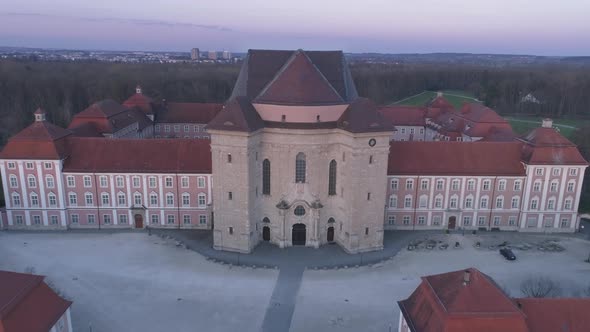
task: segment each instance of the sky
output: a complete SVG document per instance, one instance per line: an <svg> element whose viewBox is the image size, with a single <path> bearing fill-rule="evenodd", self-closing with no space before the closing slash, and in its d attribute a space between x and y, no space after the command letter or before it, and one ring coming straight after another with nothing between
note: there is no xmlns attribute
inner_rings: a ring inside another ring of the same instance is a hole
<svg viewBox="0 0 590 332"><path fill-rule="evenodd" d="M564 55L590 55L590 0L316 0L91 0L0 0L0 46L116 50L187 51L196 46L201 50L226 50L241 52L251 49L290 49L343 50L347 52L411 53L455 52L507 54Z"/></svg>

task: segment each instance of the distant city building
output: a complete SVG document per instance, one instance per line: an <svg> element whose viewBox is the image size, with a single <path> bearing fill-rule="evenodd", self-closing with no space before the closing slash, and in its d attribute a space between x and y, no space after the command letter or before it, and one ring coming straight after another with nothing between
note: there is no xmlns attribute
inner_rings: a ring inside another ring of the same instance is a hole
<svg viewBox="0 0 590 332"><path fill-rule="evenodd" d="M222 55L222 59L226 60L230 60L231 58L231 52L227 51L223 51Z"/></svg>
<svg viewBox="0 0 590 332"><path fill-rule="evenodd" d="M217 52L215 51L209 51L208 54L208 59L211 60L217 60Z"/></svg>
<svg viewBox="0 0 590 332"><path fill-rule="evenodd" d="M199 60L200 56L200 53L199 48L193 48L191 51L191 59L194 60Z"/></svg>

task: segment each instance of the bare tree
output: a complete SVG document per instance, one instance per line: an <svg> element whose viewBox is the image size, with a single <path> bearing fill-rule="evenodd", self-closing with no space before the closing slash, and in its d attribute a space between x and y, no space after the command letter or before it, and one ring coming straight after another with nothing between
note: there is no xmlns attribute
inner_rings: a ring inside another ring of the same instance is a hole
<svg viewBox="0 0 590 332"><path fill-rule="evenodd" d="M541 276L531 276L526 279L521 283L520 288L524 296L536 298L555 297L559 296L561 293L561 288L556 282L551 279L547 277Z"/></svg>

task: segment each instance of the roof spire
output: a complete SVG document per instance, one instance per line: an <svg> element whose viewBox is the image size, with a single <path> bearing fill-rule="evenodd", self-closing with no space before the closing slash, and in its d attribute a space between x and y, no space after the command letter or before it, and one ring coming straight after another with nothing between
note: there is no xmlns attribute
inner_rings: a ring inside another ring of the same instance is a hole
<svg viewBox="0 0 590 332"><path fill-rule="evenodd" d="M39 107L34 113L35 118L35 122L39 122L46 121L46 111Z"/></svg>

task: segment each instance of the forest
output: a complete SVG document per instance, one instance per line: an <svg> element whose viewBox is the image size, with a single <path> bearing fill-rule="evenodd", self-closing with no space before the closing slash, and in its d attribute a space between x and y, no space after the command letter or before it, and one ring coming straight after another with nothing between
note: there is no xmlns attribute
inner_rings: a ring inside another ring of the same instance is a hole
<svg viewBox="0 0 590 332"><path fill-rule="evenodd" d="M39 107L44 107L51 122L66 127L74 114L83 110L93 102L109 98L121 102L133 93L136 85L140 84L146 94L157 100L163 99L182 102L224 102L230 95L239 71L240 64L141 64L94 62L47 62L28 60L0 60L0 148L8 138L32 122L32 113ZM499 67L453 64L375 64L354 62L351 66L352 73L359 95L370 98L379 104L386 104L428 90L460 90L470 93L501 114L523 114L572 119L590 119L590 67L586 66L555 64ZM586 158L590 160L590 130L581 129L573 136ZM540 103L522 103L521 99L530 92Z"/></svg>

